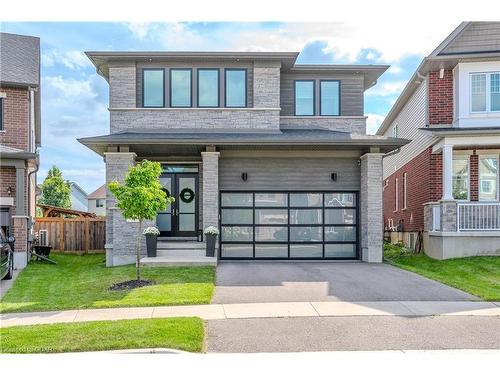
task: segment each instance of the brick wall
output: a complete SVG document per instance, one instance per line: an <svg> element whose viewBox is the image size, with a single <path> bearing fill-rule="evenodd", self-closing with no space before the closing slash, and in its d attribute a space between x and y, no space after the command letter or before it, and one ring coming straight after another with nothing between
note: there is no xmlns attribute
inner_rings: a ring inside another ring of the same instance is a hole
<svg viewBox="0 0 500 375"><path fill-rule="evenodd" d="M27 89L21 88L13 88L1 87L0 92L5 93L3 119L3 131L0 132L0 144L28 151L29 129L29 93Z"/></svg>
<svg viewBox="0 0 500 375"><path fill-rule="evenodd" d="M439 78L439 71L435 72L430 72L428 78L429 125L450 124L453 122L453 75L451 70L445 70L443 78Z"/></svg>
<svg viewBox="0 0 500 375"><path fill-rule="evenodd" d="M442 154L430 154L430 194L429 201L435 202L441 199L443 190L442 185Z"/></svg>
<svg viewBox="0 0 500 375"><path fill-rule="evenodd" d="M386 179L384 182L384 226L387 226L388 219L393 219L394 225L398 224L399 220L404 220L404 231L415 231L422 230L424 225L423 204L430 201L432 183L426 183L431 180L431 156L432 149L428 148ZM404 178L404 173L406 173L407 179L407 206L405 210L404 206L403 194ZM396 177L398 180L398 199L399 207L395 213L395 183Z"/></svg>
<svg viewBox="0 0 500 375"><path fill-rule="evenodd" d="M0 167L0 197L5 198L13 198L15 202L16 190L16 169L13 167ZM12 193L10 196L7 192L7 190L10 186L12 189Z"/></svg>
<svg viewBox="0 0 500 375"><path fill-rule="evenodd" d="M479 165L479 158L477 154L475 149L472 155L470 155L469 164L470 162L470 201L478 201L479 197L479 169L478 171Z"/></svg>

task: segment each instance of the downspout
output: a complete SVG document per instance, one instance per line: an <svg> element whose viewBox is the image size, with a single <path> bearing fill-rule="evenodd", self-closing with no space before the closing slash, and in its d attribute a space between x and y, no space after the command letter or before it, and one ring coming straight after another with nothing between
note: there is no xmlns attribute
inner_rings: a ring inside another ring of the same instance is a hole
<svg viewBox="0 0 500 375"><path fill-rule="evenodd" d="M29 124L30 128L29 135L30 137L29 142L30 152L36 152L35 163L35 169L29 172L27 176L27 187L28 191L27 196L27 207L29 219L27 229L27 242L28 244L32 242L31 230L34 224L34 219L30 214L31 206L31 195L30 191L32 176L38 172L40 164L40 159L38 151L36 148L35 123L35 101L34 97L36 88L29 88L30 94L30 117ZM30 255L29 248L27 250L27 263L29 260L29 253ZM35 182L34 193L36 202L36 184ZM36 204L35 206L34 217L36 216Z"/></svg>

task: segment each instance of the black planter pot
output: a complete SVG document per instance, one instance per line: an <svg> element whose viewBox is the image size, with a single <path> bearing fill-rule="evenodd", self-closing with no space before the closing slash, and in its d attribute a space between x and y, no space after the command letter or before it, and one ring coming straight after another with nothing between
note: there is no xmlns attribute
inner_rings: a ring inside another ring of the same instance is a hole
<svg viewBox="0 0 500 375"><path fill-rule="evenodd" d="M217 235L206 234L205 236L206 240L206 256L209 257L214 257L215 255L215 247Z"/></svg>
<svg viewBox="0 0 500 375"><path fill-rule="evenodd" d="M151 234L145 234L146 238L147 256L150 257L156 257L157 255L157 235Z"/></svg>

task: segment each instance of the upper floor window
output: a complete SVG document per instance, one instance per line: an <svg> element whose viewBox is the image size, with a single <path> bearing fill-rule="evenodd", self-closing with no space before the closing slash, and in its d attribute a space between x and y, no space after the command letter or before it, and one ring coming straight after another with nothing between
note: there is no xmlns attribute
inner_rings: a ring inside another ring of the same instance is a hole
<svg viewBox="0 0 500 375"><path fill-rule="evenodd" d="M198 107L219 107L219 69L198 69L198 77L197 81L198 85Z"/></svg>
<svg viewBox="0 0 500 375"><path fill-rule="evenodd" d="M143 107L164 107L164 69L143 69Z"/></svg>
<svg viewBox="0 0 500 375"><path fill-rule="evenodd" d="M453 192L453 198L459 200L467 200L469 195L469 158L467 155L463 156L453 156L453 176L452 178L453 182L452 186Z"/></svg>
<svg viewBox="0 0 500 375"><path fill-rule="evenodd" d="M192 107L192 69L188 68L184 68L180 69L176 68L174 69L170 69L170 107Z"/></svg>
<svg viewBox="0 0 500 375"><path fill-rule="evenodd" d="M96 207L100 208L103 207L104 207L104 199L96 199Z"/></svg>
<svg viewBox="0 0 500 375"><path fill-rule="evenodd" d="M295 81L295 115L300 116L314 116L314 108L315 102L314 100L315 82L311 80Z"/></svg>
<svg viewBox="0 0 500 375"><path fill-rule="evenodd" d="M225 69L225 107L247 107L247 73L246 69Z"/></svg>
<svg viewBox="0 0 500 375"><path fill-rule="evenodd" d="M398 136L398 124L395 124L392 129L392 136L393 138L397 138Z"/></svg>
<svg viewBox="0 0 500 375"><path fill-rule="evenodd" d="M340 81L324 80L320 80L320 115L331 116L338 116L340 113Z"/></svg>
<svg viewBox="0 0 500 375"><path fill-rule="evenodd" d="M483 112L500 111L500 72L493 72L491 73L477 73L471 74L470 80L471 84L470 88L471 94L471 112Z"/></svg>

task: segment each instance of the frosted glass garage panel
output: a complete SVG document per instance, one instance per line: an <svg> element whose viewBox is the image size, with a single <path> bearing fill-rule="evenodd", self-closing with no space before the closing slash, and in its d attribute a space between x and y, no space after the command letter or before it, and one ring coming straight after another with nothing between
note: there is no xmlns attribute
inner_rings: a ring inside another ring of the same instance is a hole
<svg viewBox="0 0 500 375"><path fill-rule="evenodd" d="M253 244L223 244L221 249L222 253L222 257L233 258L249 258L253 256Z"/></svg>
<svg viewBox="0 0 500 375"><path fill-rule="evenodd" d="M240 206L247 207L253 207L253 193L221 193L221 207L236 207Z"/></svg>

